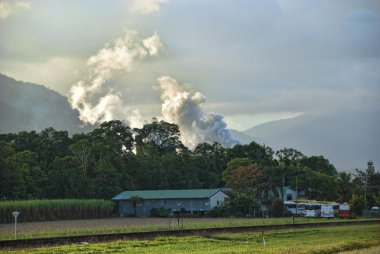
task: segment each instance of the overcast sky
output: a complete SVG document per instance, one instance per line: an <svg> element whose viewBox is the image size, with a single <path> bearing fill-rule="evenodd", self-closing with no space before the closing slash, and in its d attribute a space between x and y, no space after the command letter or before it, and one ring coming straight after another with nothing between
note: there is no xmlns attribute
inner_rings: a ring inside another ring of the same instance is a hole
<svg viewBox="0 0 380 254"><path fill-rule="evenodd" d="M73 84L86 78L88 74L87 60L107 44L124 35L126 31L135 30L144 39L155 33L159 35L164 48L159 56L137 61L129 72L119 71L106 84L119 93L126 102L138 108L146 119L159 115L161 110L160 95L154 87L157 83L157 78L163 75L170 75L193 91L199 91L206 96L205 109L224 115L229 127L243 130L262 122L315 112L322 113L358 110L380 110L380 0L371 1L329 0L324 1L284 0L166 0L117 1L113 0L66 0L0 1L0 72L20 80L42 84L66 95Z"/></svg>

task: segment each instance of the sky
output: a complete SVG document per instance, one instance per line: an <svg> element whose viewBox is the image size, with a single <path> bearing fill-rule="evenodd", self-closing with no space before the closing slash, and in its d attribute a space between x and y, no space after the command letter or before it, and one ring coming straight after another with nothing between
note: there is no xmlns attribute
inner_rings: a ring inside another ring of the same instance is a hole
<svg viewBox="0 0 380 254"><path fill-rule="evenodd" d="M0 0L0 72L16 79L42 84L70 98L70 91L82 90L88 102L94 95L87 84L94 84L96 78L103 78L97 92L109 95L101 106L109 106L109 100L117 98L119 104L129 109L121 113L136 116L136 109L144 121L162 114L162 105L165 101L160 93L160 77L170 77L192 94L200 92L205 99L187 98L189 103L196 103L205 112L214 112L223 116L228 128L244 130L261 123L298 116L303 114L369 110L380 109L380 1L352 0L228 0L142 0L138 1L106 0L44 0L6 1ZM124 51L128 65L111 63L105 57ZM83 101L75 105L83 111L103 109L90 104L89 108L84 108ZM143 42L155 35L160 39L149 45ZM126 37L133 34L133 42L127 41Z"/></svg>

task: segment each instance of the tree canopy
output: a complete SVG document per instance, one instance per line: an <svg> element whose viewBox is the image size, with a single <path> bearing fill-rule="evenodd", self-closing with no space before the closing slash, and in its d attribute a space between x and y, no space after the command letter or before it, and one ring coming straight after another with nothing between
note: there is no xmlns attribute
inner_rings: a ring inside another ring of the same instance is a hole
<svg viewBox="0 0 380 254"><path fill-rule="evenodd" d="M286 148L276 151L267 146L261 145L255 142L245 145L237 145L231 148L226 148L217 143L200 143L192 151L181 143L181 134L177 125L154 119L151 123L147 123L141 128L132 129L120 121L116 120L103 123L91 132L74 134L71 138L66 131L49 128L39 131L0 134L0 199L5 200L59 198L99 198L108 199L124 190L209 188L231 187L234 192L233 196L241 199L233 201L237 207L245 200L254 200L252 207L247 208L250 212L259 204L267 202L274 196L282 199L282 186L288 186L303 192L307 198L345 202L350 200L354 194L358 197L366 196L369 208L380 200L380 175L375 169L373 163L369 162L366 169L358 169L354 175L343 172L338 173L334 166L323 156L307 156L293 148Z"/></svg>

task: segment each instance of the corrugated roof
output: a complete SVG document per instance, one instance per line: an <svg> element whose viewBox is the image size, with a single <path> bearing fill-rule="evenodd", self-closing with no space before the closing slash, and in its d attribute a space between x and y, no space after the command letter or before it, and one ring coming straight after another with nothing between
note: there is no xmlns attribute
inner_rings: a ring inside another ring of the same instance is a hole
<svg viewBox="0 0 380 254"><path fill-rule="evenodd" d="M222 191L219 189L188 189L186 190L155 190L133 191L125 191L112 198L112 200L128 200L132 198L130 197L137 196L143 199L165 199L188 198L208 198L210 197L219 191Z"/></svg>

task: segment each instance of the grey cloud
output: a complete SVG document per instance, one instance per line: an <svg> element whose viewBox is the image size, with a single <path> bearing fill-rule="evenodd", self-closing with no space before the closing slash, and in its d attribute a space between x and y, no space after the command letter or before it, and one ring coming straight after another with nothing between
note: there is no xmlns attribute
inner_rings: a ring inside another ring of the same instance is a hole
<svg viewBox="0 0 380 254"><path fill-rule="evenodd" d="M237 113L242 114L251 114L279 112L292 112L315 113L347 111L366 110L379 109L380 95L361 90L356 90L344 92L340 91L320 90L312 89L314 90L302 90L287 92L281 92L277 93L272 96L254 100L232 101L228 103L212 103L207 106L207 109L222 113L226 115L233 115Z"/></svg>
<svg viewBox="0 0 380 254"><path fill-rule="evenodd" d="M118 36L124 28L137 29L143 38L157 31L167 48L161 57L137 64L129 75L116 75L109 85L122 93L121 98L132 96L137 105L155 105L144 108L145 116L156 116L160 103L160 98L151 88L158 76L168 75L189 84L190 89L202 92L208 99L204 106L218 113L233 115L238 113L285 111L300 112L322 110L352 110L356 108L380 108L376 94L380 94L380 65L378 40L380 42L380 5L379 1L238 1L170 1L160 7L160 12L153 15L139 15L127 13L131 2L117 1L112 6L102 1L79 1L73 10L71 1L39 1L34 2L28 16L5 24L0 22L0 55L2 60L0 70L11 60L36 62L58 56L87 58L97 51L107 42Z"/></svg>

